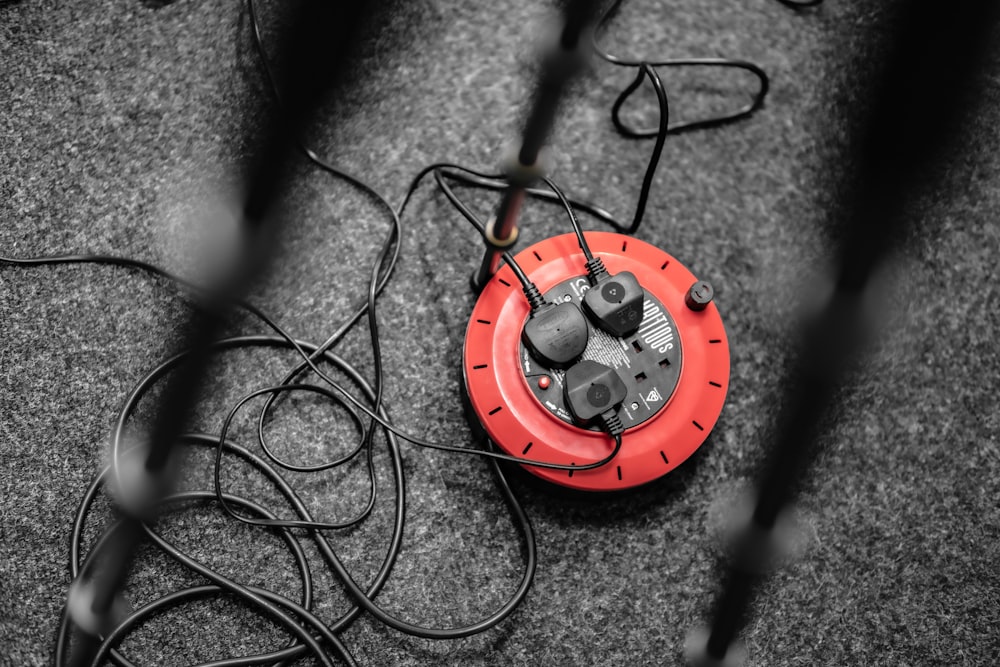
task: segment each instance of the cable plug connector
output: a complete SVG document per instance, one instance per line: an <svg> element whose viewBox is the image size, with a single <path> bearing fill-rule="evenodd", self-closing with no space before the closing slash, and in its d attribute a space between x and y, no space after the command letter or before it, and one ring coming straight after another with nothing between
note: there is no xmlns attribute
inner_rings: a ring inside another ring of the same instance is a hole
<svg viewBox="0 0 1000 667"><path fill-rule="evenodd" d="M627 388L619 375L613 368L592 360L583 360L570 368L565 374L564 391L565 402L575 421L585 427L599 420L611 432L613 428L623 430L617 412L627 395Z"/></svg>
<svg viewBox="0 0 1000 667"><path fill-rule="evenodd" d="M639 328L643 318L645 294L637 279L631 272L623 271L616 274L609 274L600 259L594 258L586 262L591 285L583 298L583 306L593 322L601 329L616 337L625 337Z"/></svg>
<svg viewBox="0 0 1000 667"><path fill-rule="evenodd" d="M581 356L585 350L589 341L589 329L586 318L578 306L570 301L557 304L547 303L535 289L530 293L526 287L525 293L532 306L532 312L522 331L521 339L531 355L540 363L551 369L559 369L566 368Z"/></svg>

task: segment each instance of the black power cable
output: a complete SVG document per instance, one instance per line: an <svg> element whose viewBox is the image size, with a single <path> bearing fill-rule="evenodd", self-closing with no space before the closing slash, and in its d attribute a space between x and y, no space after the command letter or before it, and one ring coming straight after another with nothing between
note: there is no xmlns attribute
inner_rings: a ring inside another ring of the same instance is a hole
<svg viewBox="0 0 1000 667"><path fill-rule="evenodd" d="M650 60L642 59L636 60L613 55L598 44L598 37L618 11L623 0L616 0L599 19L593 38L593 49L601 59L614 66L637 69L636 77L616 99L611 108L611 119L617 131L625 137L635 139L654 138L654 145L645 172L631 223L627 226L615 226L622 233L633 234L641 225L653 179L667 135L722 126L747 118L762 107L770 86L769 78L762 68L749 61L725 58L691 58ZM656 68L679 68L684 67L719 68L743 70L757 78L759 85L748 104L728 113L670 125L668 100L660 77ZM656 128L635 129L621 119L621 109L647 78L651 83L657 99L659 120Z"/></svg>
<svg viewBox="0 0 1000 667"><path fill-rule="evenodd" d="M816 7L822 4L825 0L776 0L781 4L794 9L798 10Z"/></svg>
<svg viewBox="0 0 1000 667"><path fill-rule="evenodd" d="M886 41L886 53L868 87L870 107L851 140L856 183L845 199L840 222L842 235L831 293L799 333L799 351L770 452L757 476L754 510L737 529L732 558L714 608L710 631L689 646L692 655L708 664L721 664L744 624L759 585L768 573L756 552L780 552L778 523L783 512L797 495L799 482L816 456L822 418L851 365L870 336L873 304L869 290L874 273L902 237L912 200L927 186L930 170L953 148L971 104L978 102L974 93L993 49L1000 8L995 2L976 0L944 6L934 0L912 0L898 5L893 34Z"/></svg>
<svg viewBox="0 0 1000 667"><path fill-rule="evenodd" d="M397 435L424 447L541 467L580 471L604 465L615 457L621 446L621 436L616 434L612 451L604 459L588 464L561 464L519 458L491 451L478 450L431 442L406 433L394 426L382 407L369 407L333 379L317 365L318 360L332 363L359 385L372 405L379 405L381 373L377 373L375 387L368 386L354 368L320 347L297 341L262 311L246 301L239 304L277 333L276 337L248 337L223 340L214 347L221 349L260 345L280 345L294 349L303 359L303 364L331 385L351 404L383 428L390 440ZM402 516L405 512L405 485L398 453L393 445L397 490L397 520L392 542L375 589L363 590L357 585L329 547L320 545L329 566L341 577L349 591L359 603L345 623L331 626L335 632L343 629L363 607L389 626L420 637L455 638L483 631L502 621L517 605L527 592L534 569L534 542L529 523L504 479L501 469L493 464L499 485L525 539L528 559L522 584L506 603L485 619L462 627L445 629L421 627L392 617L375 605L372 599L386 579L397 556L402 536ZM114 466L94 483L79 510L77 524L80 531L96 492L107 474L117 474L117 464L126 453L122 449L126 422L134 412L141 397L184 358L184 352L157 366L139 383L127 399L119 415L113 437ZM0 257L0 262L20 266L90 263L108 264L141 270L174 282L185 289L198 292L198 287L150 264L138 260L104 255L68 255L55 257L18 258ZM272 518L266 512L260 520L232 513L237 519L275 529L306 528L311 530L344 528L355 525L369 513L375 497L375 479L371 459L371 428L365 433L368 450L368 470L372 490L366 511L353 519L336 523L315 521L300 505L298 521ZM156 602L137 615L131 615L107 636L99 649L99 655L109 654L116 664L131 664L113 649L112 644L169 602ZM379 282L377 269L386 261L389 245L385 243L375 262L369 285L368 300L361 312L368 311L371 337L376 359L380 359L377 324L374 320L376 290ZM240 588L238 594L247 603L262 609L287 625L290 617L255 591ZM324 387L284 384L255 391L251 395L292 391L308 391L334 398L338 396ZM440 168L461 169L458 165L443 163L432 169L425 169L414 180L404 200L404 206L422 178ZM64 623L57 642L57 664L62 664L68 641L68 623ZM275 468L257 459L253 463L274 483L281 478ZM219 450L215 466L221 465L221 451L233 449L223 436L211 437ZM239 584L216 576L215 584L233 593ZM228 506L227 496L217 484L214 497L225 510ZM75 532L72 552L78 555L80 546L79 533ZM205 437L188 434L184 438L203 445ZM74 554L71 569L75 576L79 571L78 556ZM187 599L183 594L169 597L170 605ZM351 459L353 455L345 455L332 465L339 465ZM318 645L307 641L310 652L321 651ZM306 646L297 642L295 650L306 651ZM233 503L246 507L235 495ZM98 552L99 545L91 549L92 555ZM384 273L381 281L387 281L389 273ZM350 663L348 653L340 656ZM395 224L389 237L397 233ZM162 549L165 541L156 541Z"/></svg>
<svg viewBox="0 0 1000 667"><path fill-rule="evenodd" d="M116 666L134 664L114 647L129 633L165 609L197 599L221 595L234 596L250 608L283 624L293 636L286 647L255 656L241 656L204 663L213 667L281 662L311 654L323 664L331 664L331 655L353 665L351 654L337 637L364 610L388 626L419 637L455 638L481 632L497 625L513 611L527 594L537 565L532 526L496 462L503 461L546 468L581 471L606 465L621 448L621 428L611 428L614 446L606 458L584 465L537 461L425 440L395 427L382 403L383 377L375 303L389 281L400 254L401 216L423 178L432 174L444 195L482 235L484 225L453 192L446 181L493 189L506 188L505 179L444 162L428 166L415 176L398 209L362 180L332 165L294 137L302 153L320 169L355 186L388 212L392 224L372 265L366 297L320 346L296 340L259 309L247 302L237 303L276 332L276 336L244 336L215 342L212 353L250 347L293 349L303 358L278 384L253 390L235 404L218 435L187 433L180 438L190 446L215 448L215 488L189 491L165 498L166 506L179 501L215 501L230 517L275 531L287 543L295 558L302 586L302 601L295 603L262 590L236 583L181 553L174 545L145 526L145 537L172 558L213 583L171 592L126 615L101 641L92 665L109 658ZM525 567L521 581L505 603L482 619L457 628L430 628L412 624L386 613L373 601L389 577L401 547L406 501L405 479L397 437L424 447L487 458L525 545ZM618 230L631 233L639 228L654 173L666 134L729 123L756 111L768 89L764 71L741 61L670 61L632 63L598 51L611 64L639 68L636 80L615 102L611 118L623 136L656 139L632 222L625 225L599 206L569 198L548 178L548 190L528 188L528 195L562 203L587 257L591 256L573 208L584 211ZM321 395L345 409L362 435L349 451L325 463L308 466L283 461L268 445L263 428L279 396L303 391ZM750 108L733 115L670 127L666 95L655 68L682 65L723 66L745 68L761 77L762 87ZM378 572L364 590L337 557L323 531L355 527L371 513L377 498L377 478L373 461L374 433L384 431L395 482L395 516L390 543ZM357 516L338 521L315 520L279 471L316 472L342 466L365 451L370 493L364 508ZM142 396L184 359L184 352L156 367L137 385L121 409L113 436L114 462L93 481L78 510L71 541L70 572L74 578L92 564L118 529L111 526L91 549L83 563L82 531L98 491L114 476L120 475L119 463L131 454L122 448L126 425ZM301 540L313 540L328 568L339 577L356 604L336 621L327 625L312 615L312 575L302 553ZM246 461L280 492L294 510L296 518L281 517L277 512L222 489L220 472L223 462L233 457ZM103 263L143 270L197 293L200 288L145 262L107 255L67 255L21 259L0 257L0 263L27 266L79 263ZM367 314L375 371L369 384L353 366L329 351ZM618 116L623 105L647 77L653 86L660 106L659 127L655 130L636 130L625 125ZM228 426L241 406L258 397L265 397L258 421L258 440L264 453L263 458L227 440ZM247 0L252 37L269 85L279 105L284 104L262 40L254 0ZM69 619L64 615L56 645L56 664L65 664L70 640ZM321 369L320 363L332 365L360 389L361 399ZM524 286L531 283L509 255L505 259ZM308 383L299 379L305 372L317 375L327 386Z"/></svg>
<svg viewBox="0 0 1000 667"><path fill-rule="evenodd" d="M641 226L656 170L660 161L666 137L670 135L723 126L748 118L762 108L770 87L769 77L761 67L747 60L726 58L686 58L651 60L625 58L612 54L599 45L598 38L617 13L624 0L617 0L600 16L592 38L593 51L604 61L614 66L636 70L636 77L615 100L611 108L611 121L620 135L632 139L654 138L654 144L645 170L631 221L626 223L595 204L565 197L556 192L530 187L523 189L528 196L555 201L568 199L576 209L586 212L621 233L634 234ZM758 85L749 102L727 113L670 125L670 104L657 68L687 68L691 67L739 70L749 73L756 78ZM621 118L622 108L647 79L651 85L657 98L658 121L656 128L633 128ZM507 189L507 182L501 178L488 176L467 170L463 173L442 169L442 176L471 186L501 191ZM818 5L821 0L805 0ZM794 5L793 0L785 4Z"/></svg>
<svg viewBox="0 0 1000 667"><path fill-rule="evenodd" d="M374 299L387 282L399 253L399 215L373 188L333 167L302 146L308 158L327 171L358 186L381 202L392 213L393 225L373 267L366 303L320 348L295 341L257 309L246 303L241 304L281 335L272 341L296 348L306 362L289 375L293 376L306 366L326 380L331 379L316 366L317 359L329 360L329 350L367 310L376 366L375 388L367 391L374 408L368 408L339 385L333 384L349 401L372 418L372 425L365 431L363 443L368 445L368 464L372 490L367 509L356 519L335 524L315 522L305 513L298 522L278 519L264 508L251 507L245 500L221 492L218 472L225 441L225 432L233 413L248 399L241 400L227 420L217 444L215 498L231 515L250 523L252 519L232 512L233 503L262 515L264 524L270 529L309 528L315 536L317 529L332 529L354 525L369 513L375 498L375 479L370 456L375 423L383 425L391 442L394 429L381 406L382 377ZM500 608L482 620L459 628L442 629L417 626L395 618L375 606L372 599L385 580L397 556L401 538L406 495L398 452L394 454L397 482L397 516L391 546L376 587L365 592L356 583L324 540L319 546L329 566L337 572L348 590L361 603L335 625L334 630L344 629L362 607L392 627L420 636L440 638L462 637L492 628L516 608L529 589L535 567L534 539L527 519L494 462L498 483L524 534L528 561L519 590ZM290 611L321 635L342 660L353 665L352 656L325 625L309 615L307 608L286 603L274 607L274 599L264 592L245 588L185 557L164 540L150 533L149 537L171 556L213 581L217 588L231 593L280 622L302 642L289 649L295 653L275 654L218 661L214 664L255 664L308 651L324 664L331 664L322 646L283 609ZM106 635L96 651L95 665L109 653L116 664L131 664L112 648L124 635L158 609L186 598L185 594L173 594L128 617ZM115 433L113 466L91 488L96 489L106 474L119 475L120 443L125 421L129 418L139 397L171 368L182 362L187 353L176 356L147 375L123 407ZM32 265L89 262L103 262L146 270L171 280L175 277L146 263L117 257L75 255L26 259L3 258L7 264ZM280 386L254 392L250 396L302 390L317 392L337 401L336 395L324 388L301 384L289 385L287 380ZM56 644L57 664L65 663L71 628L66 615ZM422 441L423 445L522 462L516 458ZM90 552L89 563L119 530L113 526ZM78 533L74 535L71 568L75 576L82 569L76 566L80 542ZM262 424L259 432L263 448L279 467L302 470L303 466L293 466L276 459L264 444ZM82 526L94 496L90 493L80 509L77 525ZM356 447L351 453L320 467L331 468L351 460L360 448ZM254 14L252 14L256 43L267 64ZM402 211L426 170L415 179L403 202ZM190 597L208 594L205 588L190 592ZM616 445L608 460L614 457L622 443L616 437ZM235 346L256 344L251 340L237 341ZM303 573L307 588L311 588L310 575ZM274 471L261 461L257 468ZM557 464L537 462L541 465L564 467ZM177 282L198 292L193 285ZM275 470L270 478L281 479ZM346 372L354 371L350 366L340 369ZM395 246L395 253L389 258L389 250ZM357 372L355 382L363 382Z"/></svg>
<svg viewBox="0 0 1000 667"><path fill-rule="evenodd" d="M250 303L242 300L238 304L279 334L275 337L251 337L224 340L215 346L221 349L259 345L282 345L295 349L304 360L300 367L308 368L335 387L347 401L384 428L390 438L397 481L397 520L389 553L374 587L363 592L327 545L323 555L360 604L343 618L353 620L361 606L391 627L422 637L455 638L481 632L498 623L514 609L527 592L534 571L535 549L529 522L509 488L500 468L493 464L499 486L518 523L526 544L528 560L521 586L502 608L479 622L458 628L444 629L419 627L388 615L370 601L385 582L397 555L402 536L402 516L405 512L405 484L394 436L399 436L421 446L539 467L580 471L603 466L616 456L621 446L621 433L614 433L614 446L607 458L588 464L561 464L525 459L490 451L476 450L435 443L407 434L392 425L378 399L381 394L381 373L376 373L376 388L366 387L363 379L349 364L331 355L328 349L339 337L318 347L294 340L280 325ZM350 527L357 524L371 511L376 495L375 475L371 457L372 428L365 433L371 494L365 510L353 519L334 523L315 521L299 502L300 520L279 519L265 511L250 510L263 517L256 519L230 511L232 502L247 508L240 498L222 492L219 481L222 452L234 449L224 438L227 427L238 408L254 396L292 391L310 391L337 400L338 395L321 386L283 383L277 386L256 390L240 401L227 417L221 436L213 439L217 446L215 497L222 509L238 520L275 529L304 528L315 531ZM143 261L104 255L69 255L21 259L0 256L0 262L23 266L88 263L108 264L141 270L171 281L190 291L199 292L199 287ZM121 450L126 424L142 396L184 358L184 352L155 367L133 390L120 412L113 438L114 465L109 474L117 474L117 462L127 454ZM389 260L389 269L380 275L378 270L386 261L390 245L387 239L373 265L367 302L339 331L345 331L366 311L369 315L370 333L376 361L381 359L374 302L378 286L386 284L395 260ZM112 648L115 641L162 608L189 599L180 593L150 604L121 622L102 643L99 655L109 654L117 664L131 664ZM317 366L319 360L330 362L351 376L352 381L362 387L375 408L367 407ZM81 505L74 534L71 567L74 577L79 571L80 532L97 489L108 472L97 479ZM460 173L464 168L447 162L423 169L413 181L399 210L393 212L396 223L421 180L429 174L439 175L445 169ZM241 589L237 592L244 601L287 623L290 617L266 601L260 592ZM450 190L442 179L443 189L477 229L482 230L481 222ZM251 462L274 483L283 484L275 468L254 457ZM57 664L61 664L68 641L68 624L63 624L57 644ZM563 203L575 229L580 227L564 194L550 180L549 185ZM233 593L239 584L216 576L216 585ZM358 447L323 468L335 467L352 459ZM202 445L207 436L188 435L183 437ZM349 653L337 645L336 650L350 665ZM308 647L297 642L289 651L305 651ZM398 235L398 224L392 225L389 240ZM170 547L163 538L156 540L162 550ZM271 457L279 467L297 469ZM200 590L189 594L196 597L209 594ZM307 641L310 652L321 648ZM336 632L348 624L333 624ZM294 493L284 483L284 494ZM91 549L91 554L98 553L99 545ZM180 563L187 561L171 552Z"/></svg>

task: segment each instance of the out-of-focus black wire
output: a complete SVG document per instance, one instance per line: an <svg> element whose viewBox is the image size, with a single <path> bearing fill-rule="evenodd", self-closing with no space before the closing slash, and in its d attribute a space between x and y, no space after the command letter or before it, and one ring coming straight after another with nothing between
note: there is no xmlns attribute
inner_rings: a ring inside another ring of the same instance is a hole
<svg viewBox="0 0 1000 667"><path fill-rule="evenodd" d="M822 4L825 0L776 0L781 4L794 9L803 9L816 7Z"/></svg>

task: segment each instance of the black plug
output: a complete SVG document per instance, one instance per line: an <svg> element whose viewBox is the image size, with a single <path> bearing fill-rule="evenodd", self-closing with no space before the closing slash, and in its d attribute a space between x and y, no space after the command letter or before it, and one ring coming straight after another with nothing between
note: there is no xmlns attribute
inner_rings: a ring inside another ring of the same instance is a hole
<svg viewBox="0 0 1000 667"><path fill-rule="evenodd" d="M542 364L549 368L560 369L565 368L582 355L586 348L589 340L589 328L585 317L580 309L575 303L567 302L556 304L545 302L536 288L532 287L529 291L527 287L525 291L532 308L532 312L522 331L522 341L532 356Z"/></svg>
<svg viewBox="0 0 1000 667"><path fill-rule="evenodd" d="M616 274L609 274L598 257L587 261L587 267L591 285L584 296L583 303L584 308L596 326L616 337L625 337L639 328L643 317L645 294L637 279L631 272L623 271Z"/></svg>
<svg viewBox="0 0 1000 667"><path fill-rule="evenodd" d="M583 360L570 368L565 374L564 393L565 402L574 419L584 427L600 420L609 431L618 430L619 435L621 425L617 417L617 411L626 397L627 389L621 378L615 370L601 363L590 360ZM617 422L617 429L611 426Z"/></svg>

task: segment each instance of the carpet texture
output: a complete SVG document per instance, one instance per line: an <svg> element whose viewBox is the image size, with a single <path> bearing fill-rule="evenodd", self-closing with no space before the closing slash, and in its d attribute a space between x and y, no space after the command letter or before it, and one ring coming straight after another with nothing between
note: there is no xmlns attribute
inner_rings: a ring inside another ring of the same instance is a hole
<svg viewBox="0 0 1000 667"><path fill-rule="evenodd" d="M539 565L533 588L515 613L493 630L466 639L440 642L407 637L363 615L341 637L364 665L679 665L684 635L708 617L725 561L718 534L725 509L750 484L773 433L803 302L830 265L843 186L850 173L848 138L892 18L882 2L827 2L816 10L797 13L772 0L633 0L624 5L604 39L610 51L636 57L718 56L751 59L767 71L773 83L765 107L748 121L668 138L639 238L663 248L714 285L733 353L728 404L707 444L655 491L581 505L517 483L538 537ZM1000 445L997 434L1000 213L1000 60L979 82L984 102L969 118L954 154L912 202L907 230L887 270L881 336L840 392L821 433L819 454L800 491L800 553L763 585L744 635L751 665L991 665L1000 663ZM191 260L206 210L230 193L257 120L245 113L269 95L249 31L247 9L237 1L21 0L0 2L0 254L21 257L86 252L133 256L197 279L200 268ZM178 346L190 306L171 284L121 267L0 267L0 665L47 665L68 584L68 542L74 512L91 479L108 459L107 438L119 408L137 381ZM534 72L538 29L555 13L550 2L399 1L357 58L349 94L326 105L307 140L314 149L398 203L419 168L441 159L492 170L517 135ZM403 445L408 501L403 551L379 600L384 609L413 622L453 627L485 616L512 593L522 569L522 545L484 462ZM425 184L403 220L402 260L379 305L388 408L397 425L434 440L472 446L459 400L458 360L472 299L466 283L482 252L474 235L441 195ZM273 270L248 298L300 339L321 343L364 296L370 267L390 223L372 199L301 161L281 206L286 224ZM552 175L569 192L630 218L651 144L617 136L607 111L632 74L596 62L559 117L551 148ZM184 665L281 646L287 639L276 626L223 597L169 611L127 637L121 648L138 665ZM230 576L295 598L299 588L290 554L277 536L227 520L214 505L195 505L163 518L159 530L193 556ZM314 462L356 436L340 409L301 395L284 402L268 431L280 454ZM196 428L216 433L230 406L247 391L273 383L295 360L291 354L256 350L221 355L197 409ZM381 493L371 517L355 529L333 533L331 542L359 582L370 581L388 544L394 498L385 448L375 453ZM675 119L690 119L746 101L752 81L738 74L663 70ZM363 509L369 488L361 462L335 472L290 476L320 518L341 520ZM204 582L150 546L141 548L125 596L136 606L177 587ZM524 213L523 245L569 230L559 209L531 202ZM351 603L312 550L318 615L332 621ZM246 468L233 463L222 474L226 487L270 503L274 491ZM371 352L365 327L356 327L336 349L370 378ZM210 456L195 449L186 463L184 486L210 488ZM654 97L645 89L628 113L638 123L655 119ZM234 441L251 446L254 420L243 411L231 431ZM88 549L110 513L101 499L85 532ZM495 206L495 194L462 191L484 216ZM265 40L274 39L276 2L260 7ZM264 333L261 324L240 316L231 332ZM134 419L139 426L151 418L147 400Z"/></svg>

